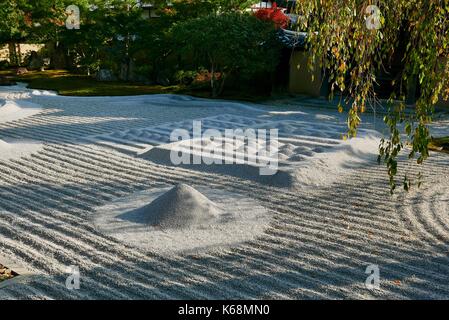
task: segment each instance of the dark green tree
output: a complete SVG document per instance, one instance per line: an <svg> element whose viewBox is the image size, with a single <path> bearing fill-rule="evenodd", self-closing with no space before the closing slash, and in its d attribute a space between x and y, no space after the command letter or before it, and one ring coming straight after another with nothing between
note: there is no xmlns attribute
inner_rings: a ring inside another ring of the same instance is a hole
<svg viewBox="0 0 449 320"><path fill-rule="evenodd" d="M27 20L26 10L29 9L29 3L25 0L5 0L0 3L0 44L8 44L9 48L11 63L15 65L21 64L20 63L21 58L17 48L17 44L25 39L29 30L29 20Z"/></svg>
<svg viewBox="0 0 449 320"><path fill-rule="evenodd" d="M171 33L178 49L187 54L194 54L199 63L207 68L212 76L210 84L213 98L220 95L223 90L225 82L229 75L236 73L249 75L253 75L262 72L272 72L277 65L279 57L279 45L276 39L276 32L273 24L259 20L252 15L237 12L222 14L212 14L178 23L172 28Z"/></svg>

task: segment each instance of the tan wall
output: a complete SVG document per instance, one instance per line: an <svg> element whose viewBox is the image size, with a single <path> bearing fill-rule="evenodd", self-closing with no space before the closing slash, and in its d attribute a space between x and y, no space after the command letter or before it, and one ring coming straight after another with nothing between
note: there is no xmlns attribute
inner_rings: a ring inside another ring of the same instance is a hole
<svg viewBox="0 0 449 320"><path fill-rule="evenodd" d="M316 68L313 73L314 77L314 81L312 81L312 74L309 69L307 65L308 57L308 53L305 51L293 51L290 60L289 85L289 90L291 93L308 95L317 97L320 96L321 91L322 79L322 74L320 68Z"/></svg>
<svg viewBox="0 0 449 320"><path fill-rule="evenodd" d="M20 48L22 57L22 60L29 52L34 51L38 51L40 50L45 46L41 44L20 44ZM3 46L5 47L0 47L0 60L8 60L9 62L9 52L8 45Z"/></svg>
<svg viewBox="0 0 449 320"><path fill-rule="evenodd" d="M0 60L9 60L9 53L8 46L4 46L6 47L0 47Z"/></svg>

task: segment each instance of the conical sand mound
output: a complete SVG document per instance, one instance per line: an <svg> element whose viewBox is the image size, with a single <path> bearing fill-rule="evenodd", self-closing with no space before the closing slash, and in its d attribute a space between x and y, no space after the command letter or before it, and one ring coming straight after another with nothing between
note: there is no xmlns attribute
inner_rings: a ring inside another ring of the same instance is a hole
<svg viewBox="0 0 449 320"><path fill-rule="evenodd" d="M166 228L181 228L208 223L218 216L220 209L211 201L197 190L185 184L179 184L165 193L143 208L139 209L139 214L144 221L150 225L159 226Z"/></svg>
<svg viewBox="0 0 449 320"><path fill-rule="evenodd" d="M263 233L268 226L271 219L271 213L256 201L241 194L202 186L196 189L184 184L174 186L163 186L138 192L127 197L117 199L104 206L97 208L93 217L93 222L96 229L123 242L152 252L167 253L190 253L221 248L240 244L254 239Z"/></svg>
<svg viewBox="0 0 449 320"><path fill-rule="evenodd" d="M0 160L5 160L18 159L30 155L30 154L38 151L42 148L42 144L37 142L22 140L12 140L14 141L9 140L7 141L0 139Z"/></svg>

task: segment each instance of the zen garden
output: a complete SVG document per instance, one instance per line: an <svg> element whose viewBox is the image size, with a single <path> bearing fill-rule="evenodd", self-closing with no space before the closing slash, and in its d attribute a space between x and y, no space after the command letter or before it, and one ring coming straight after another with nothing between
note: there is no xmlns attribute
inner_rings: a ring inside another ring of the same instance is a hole
<svg viewBox="0 0 449 320"><path fill-rule="evenodd" d="M0 5L0 300L282 300L449 299L449 0L287 0L283 1L219 0L1 0ZM181 303L172 314L211 316L214 311ZM270 301L263 307L233 309L236 313L268 314Z"/></svg>

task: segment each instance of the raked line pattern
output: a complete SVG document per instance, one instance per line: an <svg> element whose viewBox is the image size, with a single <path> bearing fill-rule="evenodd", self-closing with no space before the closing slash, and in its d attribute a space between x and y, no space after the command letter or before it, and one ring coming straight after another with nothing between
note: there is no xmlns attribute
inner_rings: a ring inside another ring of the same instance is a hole
<svg viewBox="0 0 449 320"><path fill-rule="evenodd" d="M237 178L158 165L94 141L81 142L74 139L121 132L131 134L128 122L138 128L149 128L151 120L116 119L116 125L110 119L65 115L66 111L47 109L44 113L12 123L0 126L0 137L41 139L46 142L43 150L26 158L0 162L0 240L2 253L20 262L37 273L0 289L0 299L134 299L204 299L251 298L288 299L355 298L436 299L449 298L449 237L447 209L449 196L448 159L442 155L433 155L425 167L401 166L413 175L421 169L428 182L422 190L390 197L383 168L374 163L355 170L331 186L293 191L268 186ZM140 251L99 233L89 222L94 208L116 198L163 184L174 184L179 182L236 192L257 200L272 212L274 219L264 235L255 240L222 251L180 256L165 256ZM365 286L365 269L370 264L378 264L381 277L380 290L369 291ZM65 286L66 268L70 265L79 265L81 275L81 290L67 290ZM318 140L324 137L311 134Z"/></svg>

